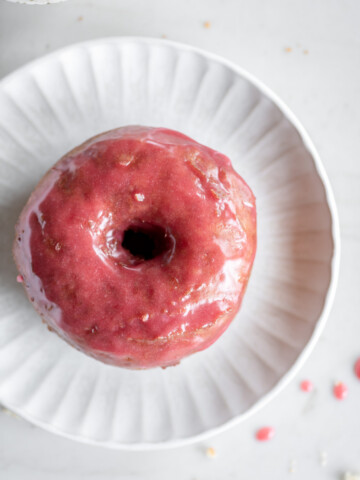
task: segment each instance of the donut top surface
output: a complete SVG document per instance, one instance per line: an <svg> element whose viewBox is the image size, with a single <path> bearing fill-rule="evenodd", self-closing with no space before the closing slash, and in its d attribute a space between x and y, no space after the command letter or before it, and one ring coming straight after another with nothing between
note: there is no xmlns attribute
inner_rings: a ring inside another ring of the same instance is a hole
<svg viewBox="0 0 360 480"><path fill-rule="evenodd" d="M47 173L30 198L20 218L14 254L31 297L39 310L47 313L68 338L94 349L112 352L116 347L114 338L145 342L162 341L177 335L191 335L214 324L221 316L236 313L246 286L256 249L256 218L255 199L249 187L233 169L228 158L177 132L161 128L125 127L95 137L66 155Z"/></svg>

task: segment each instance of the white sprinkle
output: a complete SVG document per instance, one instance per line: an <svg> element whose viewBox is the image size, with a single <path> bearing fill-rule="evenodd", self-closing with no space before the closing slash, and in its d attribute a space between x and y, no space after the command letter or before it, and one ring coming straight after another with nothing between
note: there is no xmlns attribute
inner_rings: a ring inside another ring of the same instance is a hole
<svg viewBox="0 0 360 480"><path fill-rule="evenodd" d="M134 196L136 201L141 202L143 202L145 198L145 195L141 193L135 193Z"/></svg>
<svg viewBox="0 0 360 480"><path fill-rule="evenodd" d="M212 447L210 447L206 449L206 453L207 457L211 458L215 458L217 455L216 450Z"/></svg>
<svg viewBox="0 0 360 480"><path fill-rule="evenodd" d="M149 318L149 314L145 314L143 315L142 316L142 320L143 322L147 322Z"/></svg>

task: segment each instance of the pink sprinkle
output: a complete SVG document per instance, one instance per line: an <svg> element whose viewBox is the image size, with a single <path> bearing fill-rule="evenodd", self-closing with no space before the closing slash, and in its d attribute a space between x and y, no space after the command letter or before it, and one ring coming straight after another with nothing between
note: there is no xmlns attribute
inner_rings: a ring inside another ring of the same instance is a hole
<svg viewBox="0 0 360 480"><path fill-rule="evenodd" d="M348 388L344 383L340 382L339 382L334 385L333 390L334 396L339 400L343 400L347 397L348 393Z"/></svg>
<svg viewBox="0 0 360 480"><path fill-rule="evenodd" d="M354 368L355 373L359 380L360 380L360 357L359 357L356 362Z"/></svg>
<svg viewBox="0 0 360 480"><path fill-rule="evenodd" d="M300 389L305 392L310 392L312 391L314 387L313 383L309 380L303 380L300 384Z"/></svg>
<svg viewBox="0 0 360 480"><path fill-rule="evenodd" d="M22 275L17 275L16 279L18 283L23 283L24 280Z"/></svg>
<svg viewBox="0 0 360 480"><path fill-rule="evenodd" d="M275 434L275 432L274 428L270 427L263 427L256 432L256 439L259 441L267 441L273 438Z"/></svg>

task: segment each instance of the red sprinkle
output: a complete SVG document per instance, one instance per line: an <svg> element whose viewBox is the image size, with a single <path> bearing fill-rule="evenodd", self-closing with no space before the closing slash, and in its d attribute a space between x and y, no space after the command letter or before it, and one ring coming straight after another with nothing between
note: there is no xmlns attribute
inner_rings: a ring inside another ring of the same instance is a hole
<svg viewBox="0 0 360 480"><path fill-rule="evenodd" d="M273 438L275 434L275 431L273 427L263 427L256 432L256 439L259 441L267 441Z"/></svg>
<svg viewBox="0 0 360 480"><path fill-rule="evenodd" d="M359 380L360 380L360 357L359 357L356 362L354 368L355 373Z"/></svg>
<svg viewBox="0 0 360 480"><path fill-rule="evenodd" d="M340 382L339 382L334 385L333 390L334 396L339 400L343 400L347 397L348 393L348 388L344 383Z"/></svg>
<svg viewBox="0 0 360 480"><path fill-rule="evenodd" d="M18 283L23 283L24 280L22 275L17 275L16 279Z"/></svg>
<svg viewBox="0 0 360 480"><path fill-rule="evenodd" d="M314 387L313 383L309 380L304 380L300 383L300 387L302 391L306 392L310 392L312 391Z"/></svg>

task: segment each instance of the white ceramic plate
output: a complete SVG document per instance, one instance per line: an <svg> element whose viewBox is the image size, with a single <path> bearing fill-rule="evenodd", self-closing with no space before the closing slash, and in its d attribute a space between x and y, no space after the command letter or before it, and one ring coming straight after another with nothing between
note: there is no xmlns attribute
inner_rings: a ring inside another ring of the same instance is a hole
<svg viewBox="0 0 360 480"><path fill-rule="evenodd" d="M34 423L54 432L73 438L106 446L139 449L180 444L200 438L243 420L262 406L284 386L301 366L323 329L334 293L339 261L339 234L335 205L329 184L318 156L306 133L292 114L265 86L233 64L195 48L155 39L120 38L99 40L70 47L31 63L3 80L0 85L0 204L1 226L0 263L0 402ZM247 180L257 197L258 215L258 250L253 272L241 311L229 329L217 343L209 349L184 360L176 368L130 371L105 365L76 351L46 329L16 283L16 272L11 256L14 224L29 194L41 176L63 154L97 133L126 124L161 126L176 129L228 155L239 173Z"/></svg>

